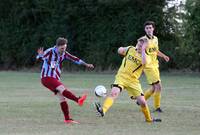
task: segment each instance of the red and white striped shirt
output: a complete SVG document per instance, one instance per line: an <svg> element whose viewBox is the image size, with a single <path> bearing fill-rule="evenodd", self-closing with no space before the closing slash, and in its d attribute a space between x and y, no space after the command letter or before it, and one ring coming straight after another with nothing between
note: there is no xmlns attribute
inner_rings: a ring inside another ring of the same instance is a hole
<svg viewBox="0 0 200 135"><path fill-rule="evenodd" d="M67 52L65 52L61 55L59 54L57 49L56 46L51 48L50 48L46 50L45 50L43 55L37 55L36 59L41 59L43 60L43 64L41 72L41 78L48 77L52 77L57 79L60 80L61 70L62 66L62 62L65 60L70 60L79 65L83 64L85 62L80 59L74 56Z"/></svg>

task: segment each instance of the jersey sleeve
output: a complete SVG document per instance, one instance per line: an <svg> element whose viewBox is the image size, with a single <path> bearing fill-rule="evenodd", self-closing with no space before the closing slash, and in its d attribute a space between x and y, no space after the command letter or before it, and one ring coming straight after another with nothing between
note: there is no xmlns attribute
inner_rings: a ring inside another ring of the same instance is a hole
<svg viewBox="0 0 200 135"><path fill-rule="evenodd" d="M131 48L135 48L132 46L128 46L126 47L125 48L124 55L125 57L128 53L128 52Z"/></svg>
<svg viewBox="0 0 200 135"><path fill-rule="evenodd" d="M69 52L65 52L64 58L65 60L69 60L76 64L80 65L83 64L83 61L79 58L75 56L70 54Z"/></svg>

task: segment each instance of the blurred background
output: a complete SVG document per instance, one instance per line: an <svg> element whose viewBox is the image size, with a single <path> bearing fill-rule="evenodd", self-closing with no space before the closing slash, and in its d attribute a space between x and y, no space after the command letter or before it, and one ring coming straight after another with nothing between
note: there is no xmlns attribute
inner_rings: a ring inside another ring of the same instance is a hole
<svg viewBox="0 0 200 135"><path fill-rule="evenodd" d="M69 40L68 51L77 56L90 63L94 63L96 67L95 71L108 71L117 69L120 65L121 59L117 54L116 51L119 46L135 45L137 38L141 37L144 33L143 23L147 20L151 20L156 22L156 30L155 34L159 39L159 44L160 50L171 57L171 61L167 63L160 61L160 66L161 70L177 70L200 71L200 0L113 0L13 0L1 0L0 5L0 70L8 70L33 69L39 67L40 64L35 64L35 59L37 48L43 46L45 49L55 45L55 40L59 37L65 37ZM67 70L76 70L75 66L67 61L65 68Z"/></svg>

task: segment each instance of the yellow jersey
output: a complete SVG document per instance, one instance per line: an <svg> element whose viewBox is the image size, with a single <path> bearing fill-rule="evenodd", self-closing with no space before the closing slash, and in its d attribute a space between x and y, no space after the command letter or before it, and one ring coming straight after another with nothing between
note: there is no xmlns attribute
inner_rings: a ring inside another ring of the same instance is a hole
<svg viewBox="0 0 200 135"><path fill-rule="evenodd" d="M157 54L159 50L158 42L158 38L155 36L154 35L151 39L150 37L146 35L147 36L143 36L146 37L148 40L148 45L146 49L146 52L149 57L150 57L151 61L150 63L145 66L145 68L158 68L159 66L159 62L157 58Z"/></svg>
<svg viewBox="0 0 200 135"><path fill-rule="evenodd" d="M143 64L142 66L142 58L141 54L137 52L136 48L132 46L128 46L125 55L122 61L122 63L120 67L116 76L117 77L122 77L122 78L134 81L138 81L138 80L142 73L144 66ZM146 61L148 61L147 59L146 57Z"/></svg>

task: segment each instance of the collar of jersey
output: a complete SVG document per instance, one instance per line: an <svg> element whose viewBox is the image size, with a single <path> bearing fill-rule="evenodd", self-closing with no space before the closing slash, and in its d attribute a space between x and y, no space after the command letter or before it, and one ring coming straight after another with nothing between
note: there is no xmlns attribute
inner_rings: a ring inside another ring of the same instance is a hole
<svg viewBox="0 0 200 135"><path fill-rule="evenodd" d="M148 39L154 39L154 36L152 36L152 38L146 34L145 34Z"/></svg>
<svg viewBox="0 0 200 135"><path fill-rule="evenodd" d="M58 51L57 47L55 46L54 45L53 50L54 52L58 54L59 54Z"/></svg>

